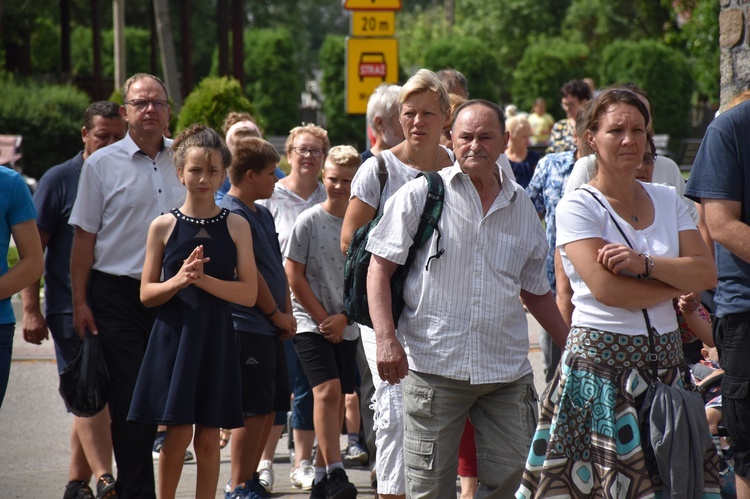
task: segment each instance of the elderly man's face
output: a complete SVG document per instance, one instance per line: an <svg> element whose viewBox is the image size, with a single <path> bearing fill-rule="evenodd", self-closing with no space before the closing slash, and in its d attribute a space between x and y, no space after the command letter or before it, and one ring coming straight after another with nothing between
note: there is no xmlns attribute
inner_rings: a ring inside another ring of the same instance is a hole
<svg viewBox="0 0 750 499"><path fill-rule="evenodd" d="M508 142L509 134L503 131L501 123L496 112L482 104L475 104L462 110L456 119L452 129L453 145L457 160L462 170L468 174L476 173L480 174L493 171L497 168L495 164L500 154L504 152Z"/></svg>

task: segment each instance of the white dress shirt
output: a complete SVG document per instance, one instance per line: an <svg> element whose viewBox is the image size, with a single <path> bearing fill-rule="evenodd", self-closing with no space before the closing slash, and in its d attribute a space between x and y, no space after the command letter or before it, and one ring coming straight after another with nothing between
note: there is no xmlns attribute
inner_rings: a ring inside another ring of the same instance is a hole
<svg viewBox="0 0 750 499"><path fill-rule="evenodd" d="M131 277L140 280L144 262L147 237L150 224L157 217L181 205L185 198L185 189L178 180L176 171L172 163L171 139L164 139L163 147L153 160L143 153L128 134L123 140L98 150L88 157L82 169L78 193L70 218L69 223L97 236L95 247L93 269L113 275Z"/></svg>
<svg viewBox="0 0 750 499"><path fill-rule="evenodd" d="M522 289L539 296L550 291L545 272L547 245L544 229L525 190L502 173L502 188L485 216L479 195L469 177L455 164L439 172L445 183L444 207L439 225L441 236L440 245L445 251L441 258L432 260L426 272L427 259L437 252L437 233L418 251L406 281L404 294L405 308L398 325L397 335L407 353L410 369L460 380L469 380L472 384L512 382L533 371L528 360L529 343L527 319L518 295ZM427 180L420 178L405 184L386 204L383 218L370 235L367 250L398 265L405 262L423 210L427 192Z"/></svg>

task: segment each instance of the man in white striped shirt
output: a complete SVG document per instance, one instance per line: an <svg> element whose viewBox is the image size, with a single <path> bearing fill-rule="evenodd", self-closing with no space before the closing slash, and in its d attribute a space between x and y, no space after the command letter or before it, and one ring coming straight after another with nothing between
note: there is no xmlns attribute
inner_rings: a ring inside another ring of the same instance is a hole
<svg viewBox="0 0 750 499"><path fill-rule="evenodd" d="M404 287L405 306L396 331L391 313L390 278L397 266L404 263L414 238L427 194L427 184L423 177L408 183L386 202L383 218L370 235L367 248L373 255L368 276L370 310L376 332L379 375L392 384L404 379L404 447L408 497L455 497L458 447L467 414L475 426L480 485L478 497L512 497L519 482L536 424L537 400L528 353L528 326L519 294L529 310L562 348L568 331L554 302L545 273L546 238L542 225L522 187L507 179L495 163L508 141L502 110L489 101L473 100L462 105L454 114L452 133L457 163L439 172L445 184L445 200L439 227L442 258L427 260L439 250L436 233L418 252Z"/></svg>

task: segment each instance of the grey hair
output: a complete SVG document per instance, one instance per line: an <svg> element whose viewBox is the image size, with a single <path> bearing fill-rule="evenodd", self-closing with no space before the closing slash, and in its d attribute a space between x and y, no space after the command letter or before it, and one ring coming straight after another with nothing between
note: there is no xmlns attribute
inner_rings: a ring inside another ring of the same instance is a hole
<svg viewBox="0 0 750 499"><path fill-rule="evenodd" d="M375 118L379 117L387 122L398 114L398 96L401 86L392 84L381 84L375 90L368 100L366 116L367 125L374 129L375 125Z"/></svg>

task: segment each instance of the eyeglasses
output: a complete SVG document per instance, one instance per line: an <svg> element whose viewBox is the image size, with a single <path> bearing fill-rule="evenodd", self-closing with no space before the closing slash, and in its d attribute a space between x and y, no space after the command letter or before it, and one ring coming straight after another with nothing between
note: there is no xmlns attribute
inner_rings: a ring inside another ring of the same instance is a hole
<svg viewBox="0 0 750 499"><path fill-rule="evenodd" d="M643 159L643 163L650 166L655 164L656 156L657 158L657 153L653 153L653 154L649 153L645 153Z"/></svg>
<svg viewBox="0 0 750 499"><path fill-rule="evenodd" d="M309 153L313 157L319 157L325 152L321 149L312 149L304 147L291 147L295 152L301 156L307 156Z"/></svg>
<svg viewBox="0 0 750 499"><path fill-rule="evenodd" d="M154 110L158 112L167 109L169 105L168 101L161 99L148 100L146 99L134 99L129 101L125 101L124 104L133 106L137 111L141 112L145 112L151 104L153 106Z"/></svg>

